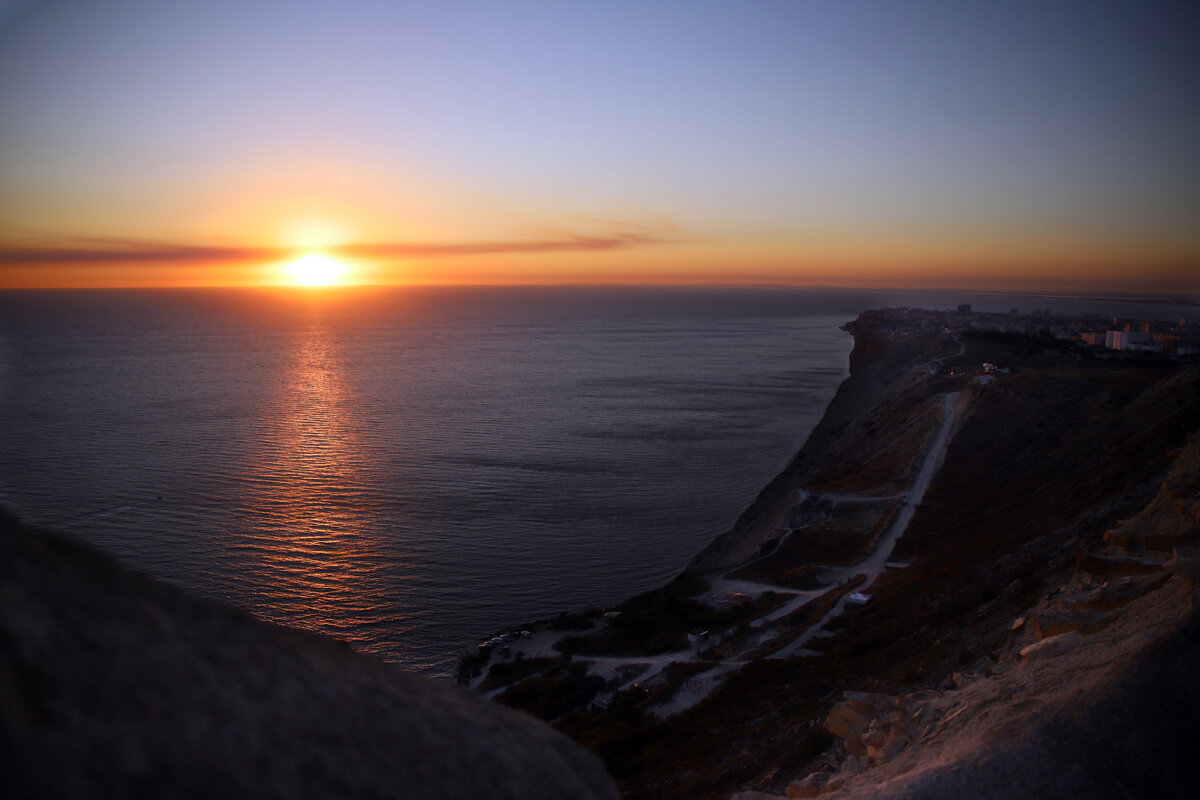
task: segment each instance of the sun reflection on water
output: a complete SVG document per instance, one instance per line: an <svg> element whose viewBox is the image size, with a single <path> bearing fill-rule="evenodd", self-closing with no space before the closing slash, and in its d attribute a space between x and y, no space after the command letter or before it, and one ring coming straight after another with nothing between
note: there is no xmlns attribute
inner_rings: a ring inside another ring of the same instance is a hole
<svg viewBox="0 0 1200 800"><path fill-rule="evenodd" d="M379 522L371 516L369 494L378 477L361 434L360 415L349 387L336 338L318 315L295 343L292 355L275 378L279 385L259 414L256 458L239 478L244 492L250 532L240 549L271 586L269 596L259 595L254 610L276 621L321 631L352 642L378 615L374 584L383 563L374 534Z"/></svg>

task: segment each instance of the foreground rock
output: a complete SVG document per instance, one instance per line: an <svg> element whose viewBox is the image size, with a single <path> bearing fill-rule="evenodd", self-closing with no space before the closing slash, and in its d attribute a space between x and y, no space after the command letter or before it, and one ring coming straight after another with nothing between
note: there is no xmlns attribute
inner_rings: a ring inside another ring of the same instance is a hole
<svg viewBox="0 0 1200 800"><path fill-rule="evenodd" d="M864 718L843 732L868 750L870 769L844 769L837 781L825 781L830 797L856 800L1033 797L1056 798L1195 797L1194 746L1200 739L1200 692L1194 678L1200 671L1200 617L1189 612L1191 587L1178 580L1138 601L1112 627L1092 636L1063 634L1052 653L1023 657L1013 670L928 698L900 698L897 711L877 701L866 705ZM871 737L876 730L883 733L876 742Z"/></svg>
<svg viewBox="0 0 1200 800"><path fill-rule="evenodd" d="M972 668L940 682L938 690L891 695L846 691L828 713L823 727L840 740L809 773L786 786L787 797L938 799L960 797L1195 797L1194 748L1200 737L1200 692L1194 678L1200 671L1200 619L1197 582L1186 572L1158 567L1158 574L1098 578L1091 567L1096 557L1086 553L1077 571L1009 625L1005 646ZM1195 474L1200 438L1192 437L1152 502L1140 514L1106 533L1102 541L1126 551L1130 560L1143 560L1142 544L1156 534L1145 531L1192 531L1200 506L1200 487ZM1187 561L1189 548L1176 546L1176 562Z"/></svg>
<svg viewBox="0 0 1200 800"><path fill-rule="evenodd" d="M940 691L923 691L897 696L847 691L826 717L825 727L841 741L825 764L788 784L780 794L759 794L756 799L818 797L834 800L950 800L954 798L1188 798L1196 796L1195 745L1200 739L1200 692L1194 678L1200 671L1200 616L1191 611L1194 587L1178 578L1136 601L1111 627L1091 636L1073 632L1042 640L1022 650L1020 658L981 675L963 676Z"/></svg>
<svg viewBox="0 0 1200 800"><path fill-rule="evenodd" d="M102 555L67 539L33 533L0 512L0 776L6 797L85 798L95 797L356 798L615 798L617 793L601 762L546 726L452 687L403 672L358 655L336 641L260 622L236 611L203 602L124 568Z"/></svg>

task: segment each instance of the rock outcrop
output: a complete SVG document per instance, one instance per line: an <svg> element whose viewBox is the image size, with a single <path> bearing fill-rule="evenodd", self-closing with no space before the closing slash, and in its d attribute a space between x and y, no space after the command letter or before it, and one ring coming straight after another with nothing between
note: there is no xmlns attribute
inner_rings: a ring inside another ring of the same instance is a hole
<svg viewBox="0 0 1200 800"><path fill-rule="evenodd" d="M1042 797L1194 797L1193 750L1200 737L1200 694L1193 679L1200 667L1200 589L1195 578L1196 549L1177 542L1192 542L1200 491L1194 470L1200 461L1200 437L1194 437L1178 456L1157 497L1139 514L1107 531L1098 552L1084 551L1076 560L1076 571L1008 626L1004 647L965 671L947 676L936 689L894 694L843 691L824 719L823 728L839 740L808 771L790 782L779 796L863 800ZM1107 569L1107 564L1137 564L1137 570ZM1170 561L1164 544L1172 545Z"/></svg>
<svg viewBox="0 0 1200 800"><path fill-rule="evenodd" d="M850 376L841 384L833 400L797 455L763 490L730 530L715 539L690 562L687 572L704 575L736 566L757 555L761 547L777 530L790 509L796 488L813 483L829 483L831 478L845 476L847 464L854 464L856 480L907 483L928 431L937 425L937 400L930 401L924 380L928 375L925 365L956 350L953 340L927 337L889 340L867 327L852 323L846 327L855 334L855 346L850 357ZM885 428L891 445L880 448L875 433Z"/></svg>
<svg viewBox="0 0 1200 800"><path fill-rule="evenodd" d="M820 774L821 781L797 781L788 796L828 796L832 798L939 800L943 798L1081 797L1108 798L1145 797L1182 798L1195 796L1194 744L1200 740L1200 694L1193 679L1200 669L1200 616L1188 613L1190 588L1179 580L1140 599L1110 628L1093 636L1069 633L1043 639L995 677L979 677L925 699L917 696L865 703L852 694L836 707L829 721L862 754L832 779ZM857 711L853 725L844 726L838 711L847 706ZM804 786L816 783L815 792L800 794Z"/></svg>
<svg viewBox="0 0 1200 800"><path fill-rule="evenodd" d="M527 664L474 664L490 687L523 686L523 696L583 697L571 711L553 706L554 725L603 757L629 800L781 796L890 797L903 787L912 797L973 796L1188 796L1193 784L1177 767L1195 739L1190 710L1155 729L1152 720L1174 693L1191 703L1191 688L1153 654L1139 657L1168 639L1186 652L1198 574L1200 438L1187 443L1200 416L1200 365L1077 358L1026 337L894 335L857 324L850 374L800 453L727 532L697 556L678 580L616 607L622 615L552 653L572 662L574 680L553 657ZM617 683L612 663L634 666L653 657L665 683ZM882 561L865 602L839 604L868 559ZM1088 724L1117 740L1116 706L1136 722L1131 738L1087 749ZM1143 669L1163 669L1160 688L1142 682L1132 708L1122 687ZM900 514L909 517L890 554L871 547ZM976 380L962 367L986 362L1010 364L1008 373ZM1093 775L1055 777L1059 756L1081 759ZM771 587L735 614L721 598ZM936 469L918 501L905 494L929 463ZM842 582L814 598L803 595L827 579ZM976 772L976 762L989 761L1013 772ZM1059 749L1053 731L1076 742ZM707 632L687 648L684 634ZM703 691L687 688L701 674Z"/></svg>
<svg viewBox="0 0 1200 800"><path fill-rule="evenodd" d="M30 531L0 511L0 784L9 798L213 797L234 798L616 798L616 791L601 762L546 725L453 687L409 674L357 654L334 640L269 624L227 608L193 599L173 588L126 569L104 555L72 540Z"/></svg>

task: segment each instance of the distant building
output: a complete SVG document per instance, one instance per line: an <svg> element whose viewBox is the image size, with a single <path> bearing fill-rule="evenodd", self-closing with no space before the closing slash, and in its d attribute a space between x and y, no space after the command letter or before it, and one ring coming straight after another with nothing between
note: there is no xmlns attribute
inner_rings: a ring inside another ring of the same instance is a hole
<svg viewBox="0 0 1200 800"><path fill-rule="evenodd" d="M1163 349L1160 342L1156 348L1150 332L1136 331L1109 331L1106 335L1105 345L1109 349L1121 351Z"/></svg>
<svg viewBox="0 0 1200 800"><path fill-rule="evenodd" d="M1155 333L1153 336L1153 341L1162 345L1163 352L1173 353L1176 352L1179 346L1180 336L1175 334L1165 333Z"/></svg>

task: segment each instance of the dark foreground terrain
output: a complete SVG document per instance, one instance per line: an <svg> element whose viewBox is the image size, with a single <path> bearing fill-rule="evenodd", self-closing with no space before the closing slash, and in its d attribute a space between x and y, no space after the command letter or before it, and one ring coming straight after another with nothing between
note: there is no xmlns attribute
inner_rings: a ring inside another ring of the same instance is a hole
<svg viewBox="0 0 1200 800"><path fill-rule="evenodd" d="M236 611L188 597L177 590L121 567L108 557L74 541L28 530L0 511L0 795L9 798L423 798L449 800L467 797L616 798L616 791L599 761L544 725L446 685L406 673L355 653L338 641L265 623Z"/></svg>

